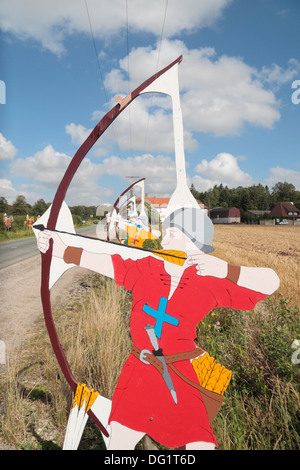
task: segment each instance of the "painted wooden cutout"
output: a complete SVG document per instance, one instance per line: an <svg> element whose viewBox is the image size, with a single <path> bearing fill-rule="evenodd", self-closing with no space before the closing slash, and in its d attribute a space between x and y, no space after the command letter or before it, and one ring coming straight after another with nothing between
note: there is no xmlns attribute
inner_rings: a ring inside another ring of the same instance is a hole
<svg viewBox="0 0 300 470"><path fill-rule="evenodd" d="M160 237L160 231L150 226L149 223L148 217L145 210L144 195L144 183L145 177L129 186L118 198L114 204L111 211L107 216L107 239L112 240L116 239L121 243L125 243L131 246L142 247L146 239L147 240L154 240ZM138 188L141 190L141 200L139 210L137 210L136 195L131 195L132 192Z"/></svg>
<svg viewBox="0 0 300 470"><path fill-rule="evenodd" d="M96 421L102 431L108 449L134 449L138 441L146 434L166 447L175 448L183 446L187 449L214 448L216 441L212 428L212 422L223 400L223 394L230 379L230 372L219 366L218 375L222 380L217 382L214 387L207 387L201 373L202 368L215 364L213 358L194 343L197 324L215 307L228 307L243 310L252 310L256 303L274 292L279 286L278 276L271 269L232 266L210 254L213 250L213 224L195 201L186 184L182 126L177 75L179 58L124 100L120 100L120 111L138 94L155 91L169 94L172 98L173 107L177 187L170 201L167 217L164 221L163 252L145 250L140 248L75 235L71 225L70 215L62 197L65 193L64 185L49 211L34 229L38 236L38 246L46 263L42 271L42 281L53 284L65 269L77 265L87 268L114 279L117 284L132 292L131 331L133 345L131 353L125 363L111 402L78 385L71 373L55 333L49 313L48 285L43 300L46 322L52 343L59 362L76 396L76 391L82 390L83 401L76 399L70 415L64 448L77 448L86 419L85 412ZM95 399L90 408L85 405L91 395ZM71 180L67 170L66 182ZM51 269L56 272L49 277ZM61 219L63 227L59 229ZM85 145L90 148L91 142ZM78 167L78 161L73 166Z"/></svg>

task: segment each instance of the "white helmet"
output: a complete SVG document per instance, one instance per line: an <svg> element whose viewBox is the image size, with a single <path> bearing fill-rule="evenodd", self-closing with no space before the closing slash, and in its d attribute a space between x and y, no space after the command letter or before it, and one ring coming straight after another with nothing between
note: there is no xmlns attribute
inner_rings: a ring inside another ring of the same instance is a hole
<svg viewBox="0 0 300 470"><path fill-rule="evenodd" d="M182 207L171 213L163 222L163 229L166 229L170 227L176 227L182 231L185 235L189 237L194 244L202 251L205 253L209 253L214 251L212 244L214 230L212 221L201 208L186 207Z"/></svg>

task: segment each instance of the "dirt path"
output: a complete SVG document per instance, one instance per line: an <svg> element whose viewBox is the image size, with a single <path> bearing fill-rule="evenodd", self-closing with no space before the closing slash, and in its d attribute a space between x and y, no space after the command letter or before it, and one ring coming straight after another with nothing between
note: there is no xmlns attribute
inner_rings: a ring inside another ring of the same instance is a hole
<svg viewBox="0 0 300 470"><path fill-rule="evenodd" d="M43 318L43 313L40 296L41 258L39 254L36 256L20 262L14 265L0 270L0 295L1 301L0 310L0 368L6 367L1 362L3 362L3 350L5 345L6 354L5 358L6 362L9 357L14 355L32 332L37 321ZM75 289L78 294L78 288L89 271L76 267L66 272L52 289L51 293L52 307L56 308L69 302Z"/></svg>

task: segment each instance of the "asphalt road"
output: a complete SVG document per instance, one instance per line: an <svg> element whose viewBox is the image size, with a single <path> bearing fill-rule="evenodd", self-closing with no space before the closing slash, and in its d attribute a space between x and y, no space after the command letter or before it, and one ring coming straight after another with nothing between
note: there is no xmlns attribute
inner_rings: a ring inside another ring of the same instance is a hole
<svg viewBox="0 0 300 470"><path fill-rule="evenodd" d="M10 266L33 256L37 255L39 252L37 245L36 238L34 237L0 243L0 269ZM92 226L76 230L80 235L93 236L95 233L95 226Z"/></svg>

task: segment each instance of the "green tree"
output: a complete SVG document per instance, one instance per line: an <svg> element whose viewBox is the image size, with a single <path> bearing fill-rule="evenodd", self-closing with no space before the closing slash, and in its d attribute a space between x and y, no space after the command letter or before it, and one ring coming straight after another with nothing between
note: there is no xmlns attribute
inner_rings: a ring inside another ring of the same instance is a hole
<svg viewBox="0 0 300 470"><path fill-rule="evenodd" d="M251 209L251 202L250 193L248 188L243 188L242 193L241 200L240 209L244 209L242 210L246 211L250 209Z"/></svg>
<svg viewBox="0 0 300 470"><path fill-rule="evenodd" d="M145 200L144 203L145 211L149 221L152 225L159 225L160 217L158 211L153 207L149 201ZM140 208L141 207L138 207L138 211Z"/></svg>
<svg viewBox="0 0 300 470"><path fill-rule="evenodd" d="M295 191L294 203L297 208L300 209L300 191Z"/></svg>
<svg viewBox="0 0 300 470"><path fill-rule="evenodd" d="M216 184L212 189L209 189L207 193L207 197L205 199L205 204L210 208L218 207L219 206L220 192Z"/></svg>
<svg viewBox="0 0 300 470"><path fill-rule="evenodd" d="M31 215L32 215L36 217L39 215L41 215L48 209L49 205L43 200L45 199L40 199L32 206Z"/></svg>
<svg viewBox="0 0 300 470"><path fill-rule="evenodd" d="M8 208L9 208L8 202L5 197L1 196L3 197L0 197L0 212L2 213L6 213L8 212Z"/></svg>
<svg viewBox="0 0 300 470"><path fill-rule="evenodd" d="M26 215L31 207L26 201L25 196L21 195L18 195L16 199L12 206L12 211L13 215Z"/></svg>
<svg viewBox="0 0 300 470"><path fill-rule="evenodd" d="M191 191L195 198L201 201L209 207L211 208L219 206L226 207L230 207L234 206L240 209L243 213L245 218L249 216L245 213L250 209L263 210L267 211L272 209L277 203L288 201L293 202L296 207L300 210L300 191L296 190L293 184L286 182L277 182L271 190L267 186L263 186L261 183L247 187L239 186L235 188L229 188L221 184L215 186L207 191L201 192L197 191L193 184L191 187Z"/></svg>
<svg viewBox="0 0 300 470"><path fill-rule="evenodd" d="M232 206L231 197L231 193L228 187L228 186L223 187L222 183L219 188L220 196L219 195L219 200L220 206L225 207L230 207Z"/></svg>
<svg viewBox="0 0 300 470"><path fill-rule="evenodd" d="M272 189L272 200L274 206L280 202L294 202L296 194L296 189L294 185L286 182L277 182Z"/></svg>
<svg viewBox="0 0 300 470"><path fill-rule="evenodd" d="M251 209L260 210L267 210L269 209L270 201L270 196L269 191L267 186L264 187L260 182L258 185L254 185L249 188L249 193L251 201Z"/></svg>
<svg viewBox="0 0 300 470"><path fill-rule="evenodd" d="M80 216L82 220L87 220L96 216L96 206L88 206L88 207L81 205L76 206L70 207L70 212L71 210L72 215L76 215Z"/></svg>

